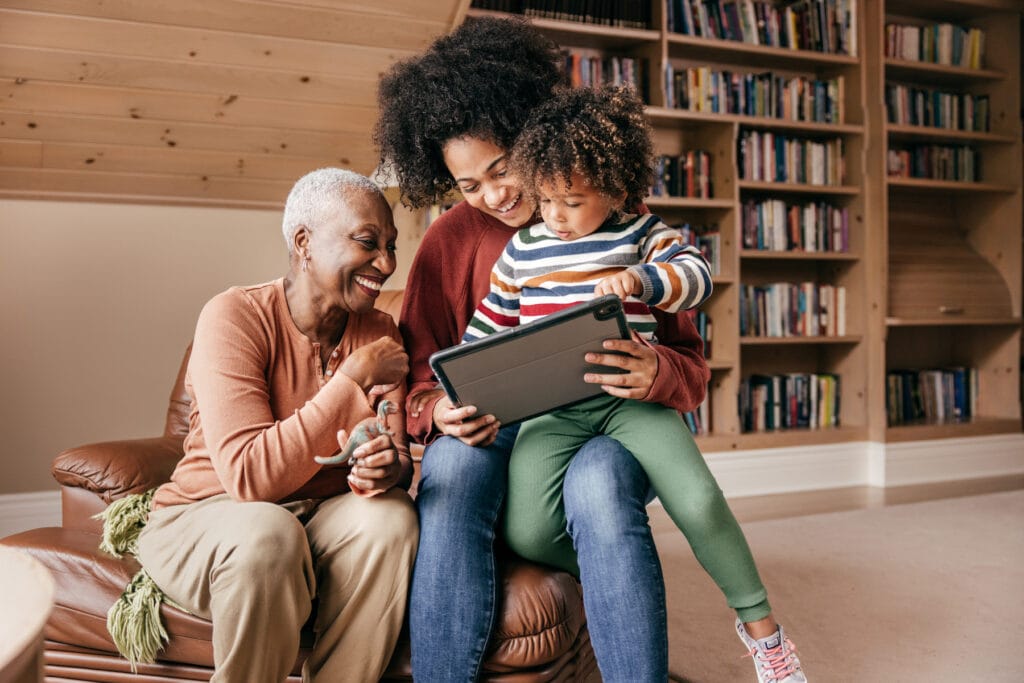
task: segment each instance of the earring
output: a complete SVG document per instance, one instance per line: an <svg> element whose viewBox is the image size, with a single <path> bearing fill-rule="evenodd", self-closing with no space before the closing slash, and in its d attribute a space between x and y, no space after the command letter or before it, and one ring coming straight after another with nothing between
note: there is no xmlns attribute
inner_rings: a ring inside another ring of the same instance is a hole
<svg viewBox="0 0 1024 683"><path fill-rule="evenodd" d="M301 267L302 271L305 272L308 270L308 266L309 260L308 256L303 256Z"/></svg>

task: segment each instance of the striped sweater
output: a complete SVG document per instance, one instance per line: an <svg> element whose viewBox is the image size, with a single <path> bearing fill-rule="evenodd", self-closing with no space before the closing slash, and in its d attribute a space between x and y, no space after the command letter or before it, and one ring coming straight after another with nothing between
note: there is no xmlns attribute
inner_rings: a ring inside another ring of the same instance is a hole
<svg viewBox="0 0 1024 683"><path fill-rule="evenodd" d="M479 305L463 336L463 342L474 340L536 319L594 298L594 288L600 280L629 267L639 276L643 291L639 297L629 297L623 304L630 327L647 340L653 340L656 322L650 311L651 306L669 312L697 307L707 299L713 289L708 264L695 247L685 244L680 233L651 214L627 214L615 222L608 221L592 234L570 241L562 241L542 223L522 229L510 240L491 273L489 294Z"/></svg>

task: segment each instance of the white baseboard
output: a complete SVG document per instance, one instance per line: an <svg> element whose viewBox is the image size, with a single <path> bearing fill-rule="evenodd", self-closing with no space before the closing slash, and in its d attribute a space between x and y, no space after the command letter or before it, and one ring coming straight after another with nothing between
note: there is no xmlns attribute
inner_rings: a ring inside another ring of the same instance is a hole
<svg viewBox="0 0 1024 683"><path fill-rule="evenodd" d="M1024 434L1004 434L964 438L952 438L900 443L886 444L884 462L881 466L877 466L872 484L886 487L933 482L1007 475L1024 473Z"/></svg>
<svg viewBox="0 0 1024 683"><path fill-rule="evenodd" d="M864 442L729 452L707 453L705 459L728 498L856 486L886 487L1017 474L1024 474L1024 434L997 435L897 443Z"/></svg>
<svg viewBox="0 0 1024 683"><path fill-rule="evenodd" d="M56 491L41 491L37 492L6 494L0 494L0 538L34 528L48 526L60 526L61 510L60 493Z"/></svg>
<svg viewBox="0 0 1024 683"><path fill-rule="evenodd" d="M868 476L867 442L853 442L849 443L710 453L706 454L706 460L727 498L866 485Z"/></svg>

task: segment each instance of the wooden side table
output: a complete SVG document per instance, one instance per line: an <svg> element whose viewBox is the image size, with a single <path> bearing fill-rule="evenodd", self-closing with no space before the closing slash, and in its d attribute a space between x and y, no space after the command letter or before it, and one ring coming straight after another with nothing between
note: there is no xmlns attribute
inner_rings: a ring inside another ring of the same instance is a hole
<svg viewBox="0 0 1024 683"><path fill-rule="evenodd" d="M49 572L42 564L27 554L10 548L0 547L0 683L37 683L43 680L43 630L53 608L54 598L54 584Z"/></svg>

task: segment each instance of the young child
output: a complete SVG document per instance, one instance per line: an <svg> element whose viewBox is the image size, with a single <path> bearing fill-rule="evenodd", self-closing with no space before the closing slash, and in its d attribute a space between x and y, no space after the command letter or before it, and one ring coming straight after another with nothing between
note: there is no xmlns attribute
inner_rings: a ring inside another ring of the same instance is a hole
<svg viewBox="0 0 1024 683"><path fill-rule="evenodd" d="M576 89L561 94L535 112L512 150L511 171L536 193L543 222L521 230L511 239L492 272L490 293L478 307L462 341L470 341L605 294L614 292L623 300L628 322L638 339L654 344L652 306L670 312L696 307L707 299L712 289L709 267L696 249L683 243L682 236L653 215L626 213L624 208L641 206L652 179L652 146L642 104L628 88ZM669 407L608 394L523 422L511 456L506 517L506 541L517 554L579 574L572 542L563 526L557 548L538 540L556 537L549 529L552 519L565 519L561 485L574 454L589 439L601 434L617 439L634 454L671 519L685 535L695 555L737 613L736 630L754 660L759 682L806 683L795 649L775 621L746 540L681 416Z"/></svg>

